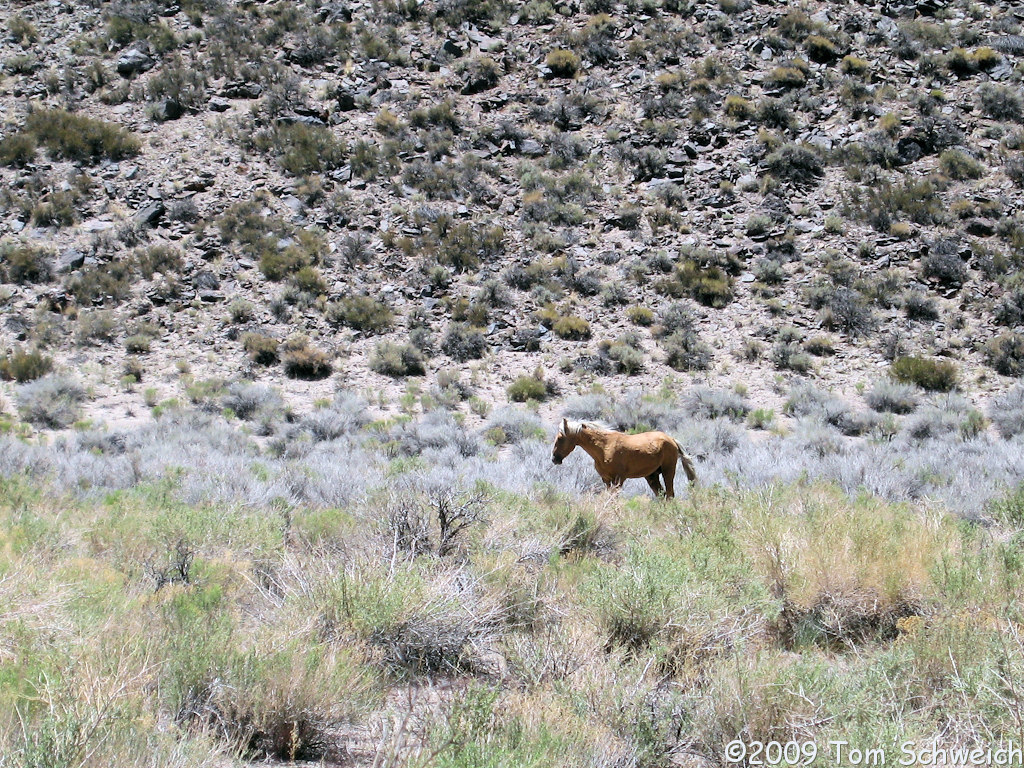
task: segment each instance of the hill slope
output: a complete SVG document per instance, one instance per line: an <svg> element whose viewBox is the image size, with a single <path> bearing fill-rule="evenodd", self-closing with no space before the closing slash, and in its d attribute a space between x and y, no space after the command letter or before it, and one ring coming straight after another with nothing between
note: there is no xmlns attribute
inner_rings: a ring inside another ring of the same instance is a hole
<svg viewBox="0 0 1024 768"><path fill-rule="evenodd" d="M522 382L516 397L604 390L684 390L695 383L745 388L755 405L779 410L790 378L810 377L852 399L899 355L939 356L955 363L964 395L980 405L1021 371L1024 294L1018 280L1022 165L1021 22L1012 4L806 4L796 7L754 2L617 4L591 0L583 3L100 3L60 8L25 3L4 9L0 224L4 247L2 344L11 351L38 349L90 389L89 416L113 424L143 420L147 403L192 396L211 380L257 379L275 385L299 411L340 386L369 392L396 412L412 375L486 403L504 402L512 381L541 369L543 383ZM487 406L463 407L471 420Z"/></svg>

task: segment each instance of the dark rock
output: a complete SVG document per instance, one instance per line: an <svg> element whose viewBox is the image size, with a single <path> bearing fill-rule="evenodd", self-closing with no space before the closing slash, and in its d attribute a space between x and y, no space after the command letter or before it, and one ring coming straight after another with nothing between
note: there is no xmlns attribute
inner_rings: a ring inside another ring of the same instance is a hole
<svg viewBox="0 0 1024 768"><path fill-rule="evenodd" d="M197 293L200 300L207 303L211 303L220 302L225 300L224 294L218 291L208 290L202 290Z"/></svg>
<svg viewBox="0 0 1024 768"><path fill-rule="evenodd" d="M195 274L192 279L194 287L199 291L214 291L220 289L220 283L217 277L210 270L204 269Z"/></svg>
<svg viewBox="0 0 1024 768"><path fill-rule="evenodd" d="M920 159L923 153L920 144L909 138L901 138L897 144L897 161L899 165L906 165L915 162Z"/></svg>
<svg viewBox="0 0 1024 768"><path fill-rule="evenodd" d="M157 106L155 110L155 117L158 121L165 122L179 119L184 113L184 107L179 100L168 98L164 98Z"/></svg>
<svg viewBox="0 0 1024 768"><path fill-rule="evenodd" d="M162 218L165 212L165 207L162 201L157 200L141 208L134 216L134 220L137 224L145 226L155 226Z"/></svg>
<svg viewBox="0 0 1024 768"><path fill-rule="evenodd" d="M1006 35L993 38L990 40L989 45L996 50L1002 53L1010 55L1024 55L1024 37L1017 35Z"/></svg>
<svg viewBox="0 0 1024 768"><path fill-rule="evenodd" d="M208 106L211 111L218 112L224 112L231 108L230 102L220 97L214 97L209 100Z"/></svg>
<svg viewBox="0 0 1024 768"><path fill-rule="evenodd" d="M58 272L68 272L82 267L84 263L85 257L82 252L74 248L68 248L59 255L56 262L56 268Z"/></svg>
<svg viewBox="0 0 1024 768"><path fill-rule="evenodd" d="M262 93L263 89L260 84L241 81L231 81L223 87L219 95L225 98L234 99L257 99Z"/></svg>
<svg viewBox="0 0 1024 768"><path fill-rule="evenodd" d="M352 19L352 12L350 8L347 4L339 2L331 2L320 7L316 15L317 21L328 24L347 23L351 23Z"/></svg>
<svg viewBox="0 0 1024 768"><path fill-rule="evenodd" d="M996 233L996 222L990 219L978 218L969 220L965 227L965 231L969 234L981 237L989 237Z"/></svg>
<svg viewBox="0 0 1024 768"><path fill-rule="evenodd" d="M465 53L464 49L452 40L447 40L442 46L441 51L451 57L458 58L462 57Z"/></svg>
<svg viewBox="0 0 1024 768"><path fill-rule="evenodd" d="M341 111L352 111L356 109L356 103L355 96L350 92L346 90L342 90L337 93L336 99L338 107Z"/></svg>
<svg viewBox="0 0 1024 768"><path fill-rule="evenodd" d="M277 123L283 125L302 124L310 126L326 126L325 122L319 118L311 115L293 114L281 116L277 119Z"/></svg>
<svg viewBox="0 0 1024 768"><path fill-rule="evenodd" d="M131 48L120 56L116 63L117 72L124 77L130 77L149 70L155 65L154 59L146 53L136 48Z"/></svg>
<svg viewBox="0 0 1024 768"><path fill-rule="evenodd" d="M533 139L526 139L519 143L518 149L521 153L530 156L539 156L545 154L546 151L543 146L537 141Z"/></svg>

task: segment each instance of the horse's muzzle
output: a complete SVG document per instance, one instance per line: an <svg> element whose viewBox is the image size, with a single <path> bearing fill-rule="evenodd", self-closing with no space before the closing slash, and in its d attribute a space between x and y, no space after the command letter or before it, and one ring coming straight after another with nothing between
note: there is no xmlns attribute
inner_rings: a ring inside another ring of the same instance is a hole
<svg viewBox="0 0 1024 768"><path fill-rule="evenodd" d="M552 458L552 462L556 465L561 465L563 460L562 458L557 456L558 455L553 455Z"/></svg>

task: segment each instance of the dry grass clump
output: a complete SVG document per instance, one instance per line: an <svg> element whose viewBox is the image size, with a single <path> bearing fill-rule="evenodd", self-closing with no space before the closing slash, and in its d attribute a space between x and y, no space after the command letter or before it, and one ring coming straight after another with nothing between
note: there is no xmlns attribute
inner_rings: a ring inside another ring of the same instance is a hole
<svg viewBox="0 0 1024 768"><path fill-rule="evenodd" d="M27 118L24 131L48 148L58 158L96 162L103 158L119 160L136 155L140 149L140 141L129 132L114 124L72 113L62 109L40 109L32 112Z"/></svg>
<svg viewBox="0 0 1024 768"><path fill-rule="evenodd" d="M286 374L292 378L312 380L317 380L329 376L332 370L332 364L330 356L325 352L310 345L309 340L304 337L295 337L284 342L280 347L280 355Z"/></svg>

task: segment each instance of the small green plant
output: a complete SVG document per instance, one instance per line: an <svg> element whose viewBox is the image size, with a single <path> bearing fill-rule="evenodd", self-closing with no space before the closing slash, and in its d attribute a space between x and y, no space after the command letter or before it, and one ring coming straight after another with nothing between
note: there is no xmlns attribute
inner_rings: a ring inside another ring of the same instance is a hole
<svg viewBox="0 0 1024 768"><path fill-rule="evenodd" d="M575 341L581 341L591 338L591 330L590 323L584 319L574 315L560 316L552 325L552 331L560 338Z"/></svg>
<svg viewBox="0 0 1024 768"><path fill-rule="evenodd" d="M0 278L5 282L23 284L37 284L49 281L52 277L51 263L54 255L43 248L18 241L11 241L0 242Z"/></svg>
<svg viewBox="0 0 1024 768"><path fill-rule="evenodd" d="M0 140L0 164L15 167L24 167L35 159L37 148L37 142L33 136L25 133L13 133Z"/></svg>
<svg viewBox="0 0 1024 768"><path fill-rule="evenodd" d="M23 383L35 380L49 373L53 367L53 360L38 350L25 350L16 348L11 353L0 356L0 378Z"/></svg>
<svg viewBox="0 0 1024 768"><path fill-rule="evenodd" d="M726 97L723 105L723 109L726 115L736 120L745 121L752 119L755 113L754 107L750 100L735 94L731 94Z"/></svg>
<svg viewBox="0 0 1024 768"><path fill-rule="evenodd" d="M572 78L576 76L579 71L581 62L578 56L574 53L565 49L556 49L549 52L546 57L545 63L551 73L551 77L560 78Z"/></svg>
<svg viewBox="0 0 1024 768"><path fill-rule="evenodd" d="M940 169L949 177L956 180L978 179L984 175L984 168L983 164L958 149L949 148L943 151L940 156L939 161Z"/></svg>
<svg viewBox="0 0 1024 768"><path fill-rule="evenodd" d="M452 322L448 327L442 339L441 346L442 351L453 359L459 362L465 362L483 357L487 349L487 343L486 338L482 330L460 322Z"/></svg>
<svg viewBox="0 0 1024 768"><path fill-rule="evenodd" d="M1024 335L1013 331L1000 334L989 341L986 348L988 362L997 372L1004 375L1018 377L1024 375Z"/></svg>
<svg viewBox="0 0 1024 768"><path fill-rule="evenodd" d="M890 373L895 380L904 383L914 384L929 391L949 392L956 388L958 381L958 373L957 366L951 361L938 360L931 358L905 356L895 359L890 368Z"/></svg>
<svg viewBox="0 0 1024 768"><path fill-rule="evenodd" d="M535 375L522 376L518 377L507 389L507 393L510 400L514 402L525 402L529 400L542 401L548 398L548 389L542 378L534 374Z"/></svg>
<svg viewBox="0 0 1024 768"><path fill-rule="evenodd" d="M139 154L141 146L139 140L119 126L99 120L72 113L62 109L41 109L31 113L26 121L25 132L50 150L55 156L63 159L95 162L101 159L119 160Z"/></svg>
<svg viewBox="0 0 1024 768"><path fill-rule="evenodd" d="M323 351L312 346L304 336L298 336L288 340L280 346L280 355L286 375L292 378L308 380L316 380L326 378L332 372L332 364L329 355Z"/></svg>
<svg viewBox="0 0 1024 768"><path fill-rule="evenodd" d="M862 77L870 71L870 63L866 60L851 54L844 57L840 63L840 70L845 74L853 76Z"/></svg>
<svg viewBox="0 0 1024 768"><path fill-rule="evenodd" d="M637 305L629 308L626 313L627 317L633 324L644 327L650 326L654 320L654 313L650 308L643 306Z"/></svg>
<svg viewBox="0 0 1024 768"><path fill-rule="evenodd" d="M775 414L773 409L758 408L750 412L747 416L747 424L749 428L761 430L768 429L771 427L775 419Z"/></svg>
<svg viewBox="0 0 1024 768"><path fill-rule="evenodd" d="M804 44L808 57L813 61L820 63L827 63L832 61L839 57L840 52L834 43L827 38L817 34L812 34L805 39Z"/></svg>
<svg viewBox="0 0 1024 768"><path fill-rule="evenodd" d="M254 362L261 365L272 365L279 361L279 349L280 343L277 339L255 332L243 333L242 340L243 348Z"/></svg>
<svg viewBox="0 0 1024 768"><path fill-rule="evenodd" d="M273 153L283 170L297 176L328 172L342 166L347 160L347 147L335 137L331 130L323 126L295 123L287 125L278 124L268 131L255 136L257 149Z"/></svg>
<svg viewBox="0 0 1024 768"><path fill-rule="evenodd" d="M394 316L390 307L385 303L368 296L360 295L346 297L337 302L329 304L325 310L325 315L330 322L350 327L356 330L374 334L383 333L392 327L394 320Z"/></svg>
<svg viewBox="0 0 1024 768"><path fill-rule="evenodd" d="M424 375L426 371L425 357L421 351L411 344L398 344L390 342L382 342L376 346L369 363L371 370L381 374L395 378Z"/></svg>

